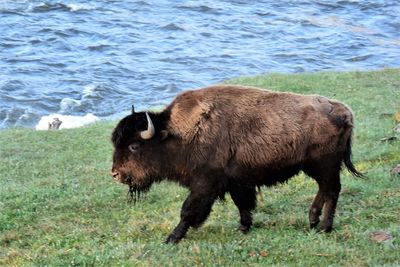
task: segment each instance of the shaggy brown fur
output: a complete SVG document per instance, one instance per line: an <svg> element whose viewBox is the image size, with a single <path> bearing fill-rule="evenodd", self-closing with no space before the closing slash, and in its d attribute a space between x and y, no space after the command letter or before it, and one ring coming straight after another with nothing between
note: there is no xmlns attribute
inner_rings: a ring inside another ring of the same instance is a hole
<svg viewBox="0 0 400 267"><path fill-rule="evenodd" d="M131 189L138 192L147 190L153 182L165 179L174 180L189 188L191 192L182 207L181 221L168 238L166 242L178 242L185 234L189 227L198 227L205 221L215 200L228 192L239 209L241 220L240 229L245 233L252 224L252 212L256 205L255 186L270 185L285 181L302 170L316 180L320 188L310 210L309 217L311 227L317 227L323 206L325 210L321 230L328 232L332 230L333 218L340 189L340 179L339 175L342 163L355 175L360 176L351 162L351 139L353 124L353 116L350 108L339 102L319 96L307 96L290 93L280 93L249 87L229 85L220 85L182 93L163 112L149 114L156 130L155 136L149 140L142 140L139 133L148 127L145 113L134 113L121 120L115 129L112 138L115 148L114 154L113 175L116 180L129 184Z"/></svg>

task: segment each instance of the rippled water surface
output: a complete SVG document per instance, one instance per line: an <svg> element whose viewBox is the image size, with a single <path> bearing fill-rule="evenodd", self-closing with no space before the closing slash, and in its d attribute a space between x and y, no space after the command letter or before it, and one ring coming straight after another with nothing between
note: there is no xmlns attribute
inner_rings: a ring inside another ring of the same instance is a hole
<svg viewBox="0 0 400 267"><path fill-rule="evenodd" d="M214 1L116 0L72 1L10 1L0 0L0 128L16 126L35 126L41 117L53 113L82 116L90 112L99 117L118 116L127 111L133 102L138 110L166 104L180 91L212 84L232 77L270 72L297 72L327 70L359 70L398 66L400 61L400 1L361 1L354 0L332 1L254 1L250 0Z"/></svg>

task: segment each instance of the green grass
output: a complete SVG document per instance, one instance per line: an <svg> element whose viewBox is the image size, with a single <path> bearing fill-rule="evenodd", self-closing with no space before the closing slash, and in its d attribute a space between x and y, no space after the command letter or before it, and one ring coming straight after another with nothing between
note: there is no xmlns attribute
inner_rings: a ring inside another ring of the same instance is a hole
<svg viewBox="0 0 400 267"><path fill-rule="evenodd" d="M353 108L356 118L353 153L355 165L369 176L366 180L351 177L346 171L342 174L342 190L334 226L336 230L330 234L320 234L308 229L308 208L317 190L316 182L303 175L299 175L286 184L263 189L264 200L260 201L255 213L255 224L249 234L243 235L236 230L238 223L238 213L229 196L225 203L217 202L211 215L203 227L197 230L190 230L186 238L177 246L163 244L164 239L178 222L180 207L188 191L174 184L164 182L153 186L146 199L134 206L128 205L126 201L127 188L112 181L109 172L111 165L112 148L109 138L115 122L105 122L78 129L42 132L26 129L10 129L0 131L0 265L13 266L238 266L400 266L400 176L390 175L390 169L400 162L400 141L380 142L382 138L396 135L393 130L396 123L393 115L400 110L400 68L372 72L323 73L290 75L277 74L237 79L228 82L269 88L274 90L323 95L343 101ZM380 244L369 239L369 233L379 230L385 231L395 238Z"/></svg>

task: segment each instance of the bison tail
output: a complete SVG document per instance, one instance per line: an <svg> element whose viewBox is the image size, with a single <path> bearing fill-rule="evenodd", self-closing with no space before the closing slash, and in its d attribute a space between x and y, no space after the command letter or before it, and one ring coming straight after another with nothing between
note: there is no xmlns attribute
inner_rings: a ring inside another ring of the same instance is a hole
<svg viewBox="0 0 400 267"><path fill-rule="evenodd" d="M344 157L343 161L346 167L351 174L357 177L362 178L366 178L366 176L362 173L358 171L357 170L354 165L351 159L352 157L352 151L351 147L352 145L352 141L351 134L347 141L346 146L346 151L345 149Z"/></svg>

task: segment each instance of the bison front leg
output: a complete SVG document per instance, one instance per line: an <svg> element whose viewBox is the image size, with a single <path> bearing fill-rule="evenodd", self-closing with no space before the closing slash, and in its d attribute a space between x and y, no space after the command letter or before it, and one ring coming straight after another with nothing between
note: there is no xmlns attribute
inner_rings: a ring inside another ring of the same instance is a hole
<svg viewBox="0 0 400 267"><path fill-rule="evenodd" d="M239 210L240 216L240 225L239 230L244 233L248 232L252 224L252 212L256 206L256 192L254 186L244 186L232 185L229 190L232 199Z"/></svg>
<svg viewBox="0 0 400 267"><path fill-rule="evenodd" d="M320 221L321 210L322 210L324 203L324 198L323 194L320 189L314 199L309 211L309 218L310 228L312 229L317 227Z"/></svg>
<svg viewBox="0 0 400 267"><path fill-rule="evenodd" d="M190 227L199 227L207 218L211 211L212 206L215 201L218 195L210 190L206 192L200 192L192 191L183 204L181 211L181 219L179 223L176 227L168 237L165 243L177 243L183 238Z"/></svg>

